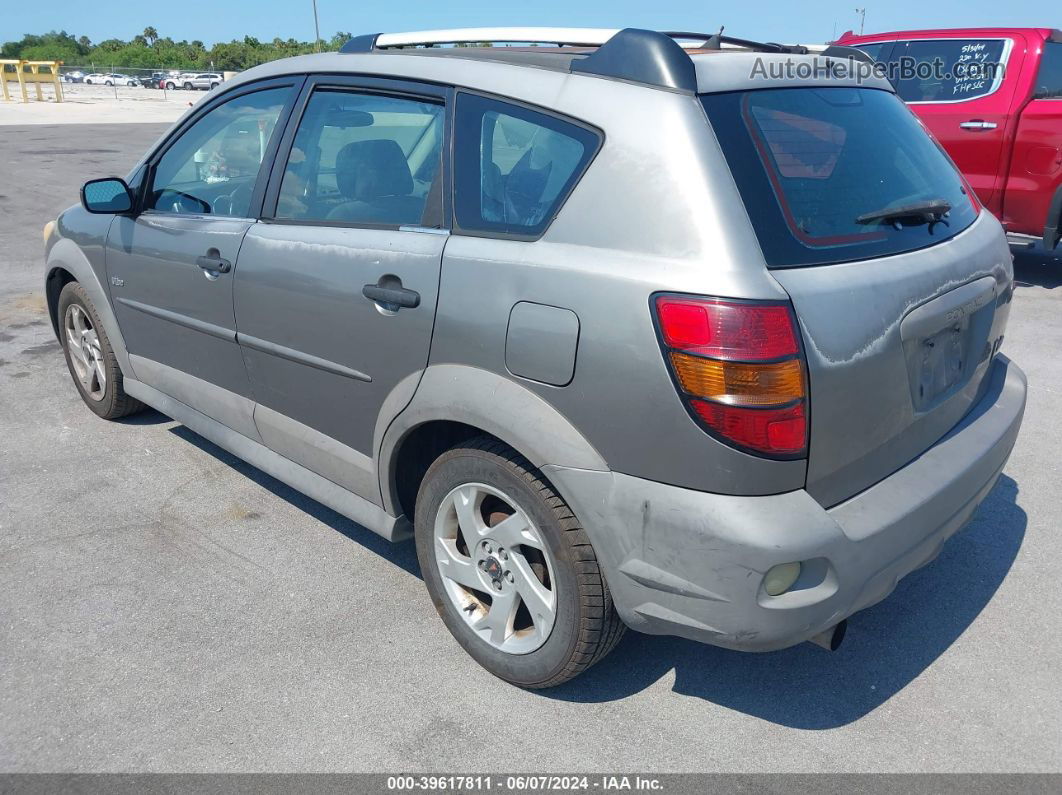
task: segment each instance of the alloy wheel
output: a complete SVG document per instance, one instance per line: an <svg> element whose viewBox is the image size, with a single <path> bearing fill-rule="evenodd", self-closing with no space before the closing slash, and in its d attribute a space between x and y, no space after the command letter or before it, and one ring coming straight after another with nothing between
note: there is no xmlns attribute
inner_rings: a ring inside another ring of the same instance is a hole
<svg viewBox="0 0 1062 795"><path fill-rule="evenodd" d="M64 328L71 365L86 395L94 401L102 401L105 396L107 383L106 366L98 335L92 324L90 317L81 305L74 303L68 307L64 320Z"/></svg>
<svg viewBox="0 0 1062 795"><path fill-rule="evenodd" d="M529 516L503 491L481 483L468 483L453 489L442 501L435 518L432 546L445 591L456 611L481 639L496 649L513 654L525 654L535 651L546 642L556 621L558 599L552 554Z"/></svg>

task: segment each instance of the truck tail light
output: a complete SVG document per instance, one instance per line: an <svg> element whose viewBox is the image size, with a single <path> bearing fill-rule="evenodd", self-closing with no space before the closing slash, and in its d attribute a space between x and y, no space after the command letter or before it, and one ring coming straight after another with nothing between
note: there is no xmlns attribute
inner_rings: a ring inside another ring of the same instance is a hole
<svg viewBox="0 0 1062 795"><path fill-rule="evenodd" d="M790 305L774 302L751 302L673 295L656 295L653 300L655 318L664 355L677 388L691 416L707 433L731 446L757 455L781 458L805 457L807 448L807 376L795 322Z"/></svg>

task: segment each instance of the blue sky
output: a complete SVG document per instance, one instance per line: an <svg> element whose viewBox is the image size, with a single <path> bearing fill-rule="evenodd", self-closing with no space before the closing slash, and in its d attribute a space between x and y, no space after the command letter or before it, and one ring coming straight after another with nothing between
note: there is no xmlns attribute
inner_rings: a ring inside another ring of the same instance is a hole
<svg viewBox="0 0 1062 795"><path fill-rule="evenodd" d="M815 2L811 0L754 0L723 2L604 0L453 0L449 2L415 0L399 3L317 0L322 34L326 39L337 31L372 32L489 25L636 26L666 29L714 30L722 23L733 36L792 42L821 42L849 28L859 29L855 6L866 6L866 32L919 28L992 26L1062 26L1058 0L978 0L929 2L917 0ZM312 0L174 0L170 2L63 0L30 3L17 1L6 4L0 17L0 41L20 38L22 34L60 29L98 41L112 37L128 39L150 25L174 39L199 39L209 44L250 35L266 41L276 36L313 40Z"/></svg>

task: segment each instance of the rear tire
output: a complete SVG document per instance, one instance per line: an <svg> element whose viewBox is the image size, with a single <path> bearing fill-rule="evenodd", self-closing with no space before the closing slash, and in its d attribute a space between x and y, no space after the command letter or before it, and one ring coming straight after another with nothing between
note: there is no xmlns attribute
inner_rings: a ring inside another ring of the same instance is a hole
<svg viewBox="0 0 1062 795"><path fill-rule="evenodd" d="M61 342L69 372L85 404L99 417L110 420L130 415L142 410L144 405L124 391L123 376L97 311L81 285L71 281L61 291L58 302Z"/></svg>
<svg viewBox="0 0 1062 795"><path fill-rule="evenodd" d="M508 682L526 688L554 687L580 674L612 650L624 632L590 541L569 507L526 459L497 440L483 435L439 456L426 472L416 501L415 530L417 553L427 590L443 622L466 651L489 672Z"/></svg>

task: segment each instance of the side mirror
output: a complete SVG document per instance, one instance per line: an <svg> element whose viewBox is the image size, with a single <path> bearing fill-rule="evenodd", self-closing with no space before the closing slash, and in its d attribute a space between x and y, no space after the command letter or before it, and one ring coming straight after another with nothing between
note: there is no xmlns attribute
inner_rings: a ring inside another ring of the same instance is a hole
<svg viewBox="0 0 1062 795"><path fill-rule="evenodd" d="M81 203L88 212L99 214L116 214L128 212L133 208L133 198L131 190L123 179L112 177L87 181L80 190Z"/></svg>

